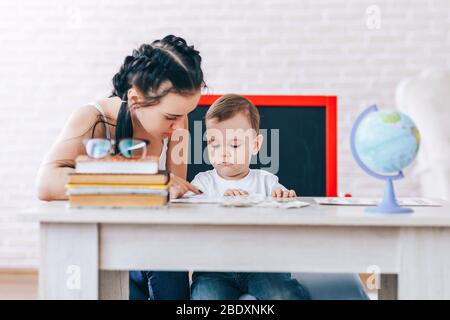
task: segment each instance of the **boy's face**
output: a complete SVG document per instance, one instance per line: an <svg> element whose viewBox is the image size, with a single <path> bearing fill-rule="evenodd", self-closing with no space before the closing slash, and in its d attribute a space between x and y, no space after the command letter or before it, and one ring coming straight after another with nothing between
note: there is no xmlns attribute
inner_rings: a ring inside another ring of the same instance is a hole
<svg viewBox="0 0 450 320"><path fill-rule="evenodd" d="M261 147L263 138L262 135L258 135L251 125L246 116L241 113L238 113L231 118L220 122L215 119L206 120L206 134L208 142L208 155L212 165L218 171L219 175L225 178L239 178L246 175L248 171L252 154L256 155Z"/></svg>

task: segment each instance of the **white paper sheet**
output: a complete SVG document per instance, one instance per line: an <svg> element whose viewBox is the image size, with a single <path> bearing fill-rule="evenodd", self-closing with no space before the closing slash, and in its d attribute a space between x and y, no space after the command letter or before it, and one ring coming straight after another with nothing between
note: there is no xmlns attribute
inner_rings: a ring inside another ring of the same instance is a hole
<svg viewBox="0 0 450 320"><path fill-rule="evenodd" d="M309 203L290 198L276 199L262 195L256 194L246 196L234 196L212 197L208 197L204 195L185 195L184 197L177 199L172 199L171 202L174 203L183 203L206 204L219 204L223 206L230 207L260 207L283 208L287 209L290 208L299 208L311 205Z"/></svg>
<svg viewBox="0 0 450 320"><path fill-rule="evenodd" d="M361 206L373 206L378 205L381 201L381 199L373 198L368 198L346 197L316 197L314 199L317 204L324 205L338 205ZM398 198L397 201L399 205L404 206L442 206L437 202L430 199L418 197L408 197L406 198Z"/></svg>
<svg viewBox="0 0 450 320"><path fill-rule="evenodd" d="M203 204L215 204L222 203L223 201L223 197L208 197L204 195L186 195L181 198L175 199L171 199L170 202L173 203L184 203Z"/></svg>

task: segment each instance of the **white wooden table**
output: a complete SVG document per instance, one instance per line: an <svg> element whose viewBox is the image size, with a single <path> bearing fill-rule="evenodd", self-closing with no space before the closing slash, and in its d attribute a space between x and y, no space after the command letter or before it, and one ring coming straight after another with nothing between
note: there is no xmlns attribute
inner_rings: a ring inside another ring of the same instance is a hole
<svg viewBox="0 0 450 320"><path fill-rule="evenodd" d="M297 209L226 208L215 205L173 204L167 209L150 210L128 209L67 209L67 202L46 203L25 211L24 215L40 221L40 274L39 279L40 297L44 299L85 299L128 298L128 270L203 270L218 271L341 272L366 273L371 266L377 266L382 274L398 274L398 299L450 299L450 204L442 201L443 207L416 207L414 214L386 215L364 213L364 207L313 206Z"/></svg>

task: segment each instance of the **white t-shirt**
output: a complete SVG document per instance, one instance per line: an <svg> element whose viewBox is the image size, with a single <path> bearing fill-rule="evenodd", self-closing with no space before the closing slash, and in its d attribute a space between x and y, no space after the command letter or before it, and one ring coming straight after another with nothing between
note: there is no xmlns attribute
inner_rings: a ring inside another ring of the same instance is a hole
<svg viewBox="0 0 450 320"><path fill-rule="evenodd" d="M215 169L204 172L198 173L194 178L191 183L200 189L204 195L214 197L219 196L223 196L226 190L231 189L241 189L246 191L250 194L259 194L270 197L272 190L279 188L285 190L287 189L278 182L278 177L275 175L264 170L256 169L250 169L250 170L247 176L239 180L227 180L220 177Z"/></svg>

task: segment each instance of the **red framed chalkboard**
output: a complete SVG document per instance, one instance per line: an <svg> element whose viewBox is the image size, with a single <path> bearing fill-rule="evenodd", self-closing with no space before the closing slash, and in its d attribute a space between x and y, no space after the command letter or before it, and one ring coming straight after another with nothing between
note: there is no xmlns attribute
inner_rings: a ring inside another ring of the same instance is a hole
<svg viewBox="0 0 450 320"><path fill-rule="evenodd" d="M265 110L260 108L270 107L272 109L275 107L284 108L319 108L324 111L325 123L324 122L325 156L324 162L325 164L325 196L337 196L337 96L315 96L271 95L244 95L256 105L262 115ZM219 95L203 95L200 100L199 107L208 107L221 96Z"/></svg>

